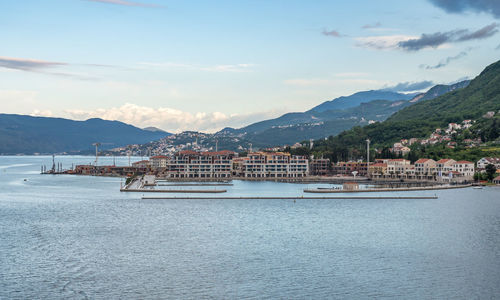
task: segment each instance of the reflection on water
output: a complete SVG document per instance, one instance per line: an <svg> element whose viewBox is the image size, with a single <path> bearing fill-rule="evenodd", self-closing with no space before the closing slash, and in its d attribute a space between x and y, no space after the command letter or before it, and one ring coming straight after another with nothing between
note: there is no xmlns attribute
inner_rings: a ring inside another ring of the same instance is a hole
<svg viewBox="0 0 500 300"><path fill-rule="evenodd" d="M439 195L437 200L224 200L140 200L142 194L119 192L121 178L39 175L40 164L51 165L51 157L0 157L0 173L0 299L21 298L236 298L445 298L496 298L500 291L500 188L470 189L411 192L412 195ZM234 182L225 195L301 195L304 188L314 188L329 185L283 184L271 182ZM73 163L88 163L92 157L56 157L66 169ZM128 158L121 158L116 163L128 164Z"/></svg>

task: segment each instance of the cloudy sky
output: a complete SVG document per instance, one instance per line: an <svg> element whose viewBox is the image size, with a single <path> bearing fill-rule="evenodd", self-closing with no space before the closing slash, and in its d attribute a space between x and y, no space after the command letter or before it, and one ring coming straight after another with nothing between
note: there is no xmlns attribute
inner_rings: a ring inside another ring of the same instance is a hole
<svg viewBox="0 0 500 300"><path fill-rule="evenodd" d="M0 112L62 117L82 120L93 117L124 121L140 127L155 126L173 132L185 130L213 131L226 126L238 127L290 111L304 111L324 101L361 90L388 88L403 92L425 89L436 83L447 83L476 76L484 67L500 58L500 0L426 0L404 1L393 0L323 1L264 0L240 1L92 0L24 0L20 1L0 1Z"/></svg>

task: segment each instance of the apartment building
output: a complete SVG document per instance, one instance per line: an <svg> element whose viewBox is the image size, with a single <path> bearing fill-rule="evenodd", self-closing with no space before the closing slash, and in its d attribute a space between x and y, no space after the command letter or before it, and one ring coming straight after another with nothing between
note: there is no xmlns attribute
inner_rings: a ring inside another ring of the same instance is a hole
<svg viewBox="0 0 500 300"><path fill-rule="evenodd" d="M303 156L293 156L288 153L280 152L254 152L247 155L247 160L243 161L243 171L244 177L251 178L295 178L306 177L309 172L309 168L308 159Z"/></svg>
<svg viewBox="0 0 500 300"><path fill-rule="evenodd" d="M330 159L326 159L320 158L322 159L313 159L310 163L309 167L310 171L309 170L310 175L315 176L326 176L330 174L331 172L331 164Z"/></svg>

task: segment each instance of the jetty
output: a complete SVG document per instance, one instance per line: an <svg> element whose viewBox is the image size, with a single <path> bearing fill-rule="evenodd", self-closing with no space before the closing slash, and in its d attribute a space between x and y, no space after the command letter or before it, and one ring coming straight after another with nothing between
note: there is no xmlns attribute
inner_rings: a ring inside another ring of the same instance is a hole
<svg viewBox="0 0 500 300"><path fill-rule="evenodd" d="M119 191L124 192L131 192L152 193L224 193L228 191L223 189L218 190L214 189L215 190L187 190L189 189L182 190L162 189L122 189Z"/></svg>
<svg viewBox="0 0 500 300"><path fill-rule="evenodd" d="M394 199L398 200L401 199L438 199L438 197L434 195L435 196L393 196L395 197L387 196L376 196L372 197L354 196L334 196L318 197L296 196L244 196L240 197L236 196L220 197L185 197L181 196L177 197L150 197L146 196L142 197L142 200L298 200L302 199L307 200L327 200L344 199L361 200Z"/></svg>
<svg viewBox="0 0 500 300"><path fill-rule="evenodd" d="M130 182L120 189L121 192L129 192L152 193L224 193L228 191L225 189L156 189L153 187L158 186L156 178L154 175L145 175L132 179ZM166 186L170 185L171 186L194 186L211 185L209 184L161 184ZM223 184L212 184L212 186L217 186Z"/></svg>
<svg viewBox="0 0 500 300"><path fill-rule="evenodd" d="M339 189L329 188L307 189L302 190L306 193L352 193L375 192L394 192L411 191L434 190L439 190L454 189L471 187L473 184L467 184L465 185L458 185L436 186L413 187L397 188L370 188L366 189L352 188L345 188Z"/></svg>

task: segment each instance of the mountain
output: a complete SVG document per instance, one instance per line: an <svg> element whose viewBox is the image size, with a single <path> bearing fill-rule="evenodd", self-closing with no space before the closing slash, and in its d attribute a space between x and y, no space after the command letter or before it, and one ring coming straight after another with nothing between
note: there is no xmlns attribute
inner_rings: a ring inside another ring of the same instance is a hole
<svg viewBox="0 0 500 300"><path fill-rule="evenodd" d="M36 117L23 115L7 114L0 114L0 154L23 154L44 153L75 152L92 149L92 143L99 142L102 149L124 146L130 144L140 144L159 139L169 135L169 133L163 132L154 132L145 130L117 121L109 121L96 118L83 121L77 121L60 118Z"/></svg>
<svg viewBox="0 0 500 300"><path fill-rule="evenodd" d="M371 90L367 91L358 92L349 96L344 96L333 99L333 100L324 102L317 106L312 108L310 111L321 112L332 110L345 109L355 107L363 103L366 103L375 100L387 100L391 101L404 100L409 100L418 94L413 93L411 94L406 94L394 92L383 90Z"/></svg>
<svg viewBox="0 0 500 300"><path fill-rule="evenodd" d="M383 122L362 127L356 127L343 132L337 136L332 136L325 140L318 140L315 144L313 151L320 152L329 157L346 159L349 153L357 152L360 158L363 154L365 141L367 138L371 139L373 147L379 147L388 146L403 138L421 138L428 137L436 128L445 127L451 122L459 123L466 119L477 120L476 124L472 127L469 134L471 138L483 135L484 139L485 138L494 139L500 135L498 127L500 123L499 117L491 118L483 117L488 112L500 112L500 61L485 68L477 77L461 89L457 89L433 99L425 101L420 101L397 112ZM488 137L484 136L487 130Z"/></svg>
<svg viewBox="0 0 500 300"><path fill-rule="evenodd" d="M452 84L448 85L444 85L442 84L434 86L426 92L422 94L416 95L412 100L411 98L410 102L415 102L429 100L433 99L446 93L466 87L470 82L470 80L465 80Z"/></svg>
<svg viewBox="0 0 500 300"><path fill-rule="evenodd" d="M306 112L287 113L277 118L258 122L238 129L225 128L216 134L224 136L236 136L252 143L256 147L267 147L275 145L292 144L303 140L316 139L336 134L356 126L365 126L374 121L378 122L383 121L396 112L415 103L435 98L445 93L463 88L468 85L469 81L463 81L452 85L436 85L424 93L408 95L380 90L359 92L347 97L341 97L331 101L325 102ZM338 109L331 109L322 111L327 105L345 107L350 100L349 104L358 103L353 107ZM388 100L373 100L359 103L370 97L374 98L387 96ZM402 98L404 100L393 100Z"/></svg>
<svg viewBox="0 0 500 300"><path fill-rule="evenodd" d="M147 127L142 129L146 131L155 132L165 133L167 132L163 130L156 127Z"/></svg>

